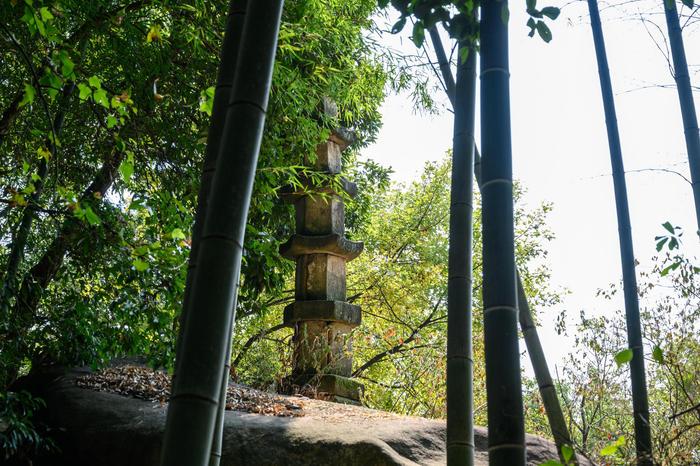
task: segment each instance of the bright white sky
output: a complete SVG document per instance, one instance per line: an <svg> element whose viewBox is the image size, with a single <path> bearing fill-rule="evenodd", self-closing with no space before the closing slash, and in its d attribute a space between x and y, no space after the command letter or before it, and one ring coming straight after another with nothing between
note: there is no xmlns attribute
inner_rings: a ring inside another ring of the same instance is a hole
<svg viewBox="0 0 700 466"><path fill-rule="evenodd" d="M564 8L558 20L550 24L555 39L549 44L527 36L525 0L511 0L510 53L514 175L526 187L525 203L534 207L545 201L555 203L548 221L557 238L548 246L553 288L570 290L561 306L541 311L543 345L551 365L559 365L571 346L570 340L554 332L554 320L562 309L567 309L572 324L582 308L595 314L623 308L621 293L611 302L596 297L596 291L621 280L621 272L611 170L601 95L586 2L576 2ZM629 194L635 253L642 269L650 269L655 251L654 237L663 232L661 224L666 221L684 227L688 237L692 235L695 223L690 185L677 175L657 171L633 172L642 169L672 169L689 176L676 88L641 87L673 83L666 60L650 38L635 12L653 10L656 14L650 17L665 31L662 0L627 8L626 12L601 4L604 31L614 90ZM451 145L452 115L447 110L436 116L415 114L409 96L390 96L382 107L383 125L376 143L364 151L363 155L394 168L394 181L403 182L418 178L426 160L440 160ZM693 85L700 85L700 27L686 31L685 42L688 61L694 68ZM415 47L405 34L402 39L389 37L385 42L407 53L415 53ZM538 7L560 3L539 1ZM685 248L696 247L689 237Z"/></svg>

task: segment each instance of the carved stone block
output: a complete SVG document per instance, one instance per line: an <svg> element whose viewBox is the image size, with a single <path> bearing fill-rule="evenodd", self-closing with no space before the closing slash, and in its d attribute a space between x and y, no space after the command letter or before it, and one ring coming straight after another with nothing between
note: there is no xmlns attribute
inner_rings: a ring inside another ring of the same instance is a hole
<svg viewBox="0 0 700 466"><path fill-rule="evenodd" d="M302 256L297 259L296 274L295 299L300 301L315 300L344 301L346 297L346 264L344 258L328 254L311 254Z"/></svg>
<svg viewBox="0 0 700 466"><path fill-rule="evenodd" d="M352 370L352 341L349 334L353 326L336 322L318 321L300 321L295 324L294 349L294 373L310 375L323 373L336 374L350 377Z"/></svg>
<svg viewBox="0 0 700 466"><path fill-rule="evenodd" d="M335 195L323 196L318 195L314 196L305 196L301 198L295 203L296 218L296 232L303 235L326 235L335 233L342 235L344 232L344 204L342 200L339 196Z"/></svg>
<svg viewBox="0 0 700 466"><path fill-rule="evenodd" d="M341 172L342 166L342 154L341 147L335 142L329 140L318 145L316 151L316 155L317 157L315 165L316 169L333 174L337 174Z"/></svg>

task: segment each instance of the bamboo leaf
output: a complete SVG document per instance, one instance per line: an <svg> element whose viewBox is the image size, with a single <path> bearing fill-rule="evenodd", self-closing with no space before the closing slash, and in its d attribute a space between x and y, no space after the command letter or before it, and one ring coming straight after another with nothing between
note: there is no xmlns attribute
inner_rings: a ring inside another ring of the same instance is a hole
<svg viewBox="0 0 700 466"><path fill-rule="evenodd" d="M551 7L546 7L541 10L542 15L546 16L552 20L556 20L559 17L560 13L560 9L556 7L553 7L549 6Z"/></svg>
<svg viewBox="0 0 700 466"><path fill-rule="evenodd" d="M529 18L527 22L527 26L530 27L530 30L528 34L529 37L534 37L534 35L536 31L536 24L535 20L531 17L532 18Z"/></svg>
<svg viewBox="0 0 700 466"><path fill-rule="evenodd" d="M630 362L633 358L633 350L628 348L617 353L614 358L616 363L617 363L618 367L622 366L622 365Z"/></svg>
<svg viewBox="0 0 700 466"><path fill-rule="evenodd" d="M505 26L506 25L507 25L509 21L510 14L509 9L507 3L504 3L501 8L501 20Z"/></svg>
<svg viewBox="0 0 700 466"><path fill-rule="evenodd" d="M549 43L552 39L552 35L550 30L548 26L542 21L538 21L537 24L537 31L541 38L547 43Z"/></svg>
<svg viewBox="0 0 700 466"><path fill-rule="evenodd" d="M657 240L656 249L657 252L660 252L664 245L668 240L669 238L666 236L662 237L656 237Z"/></svg>
<svg viewBox="0 0 700 466"><path fill-rule="evenodd" d="M404 17L402 18L396 22L392 28L391 32L392 34L396 34L400 32L404 27L406 23L406 18Z"/></svg>
<svg viewBox="0 0 700 466"><path fill-rule="evenodd" d="M423 24L421 21L417 21L414 25L412 34L411 38L415 45L419 48L422 46L425 39L425 29Z"/></svg>
<svg viewBox="0 0 700 466"><path fill-rule="evenodd" d="M568 445L562 445L561 450L562 456L565 462L568 463L570 462L574 455L574 452L573 448Z"/></svg>

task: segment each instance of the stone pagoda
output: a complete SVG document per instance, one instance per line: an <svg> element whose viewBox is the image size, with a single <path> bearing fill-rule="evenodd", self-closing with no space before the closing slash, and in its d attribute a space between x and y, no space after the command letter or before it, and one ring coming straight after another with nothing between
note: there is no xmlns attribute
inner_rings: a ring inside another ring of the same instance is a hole
<svg viewBox="0 0 700 466"><path fill-rule="evenodd" d="M346 302L346 263L359 255L363 248L363 243L348 240L344 234L344 202L337 189L327 184L321 187L308 185L306 192L287 192L284 199L294 203L296 216L296 233L279 249L283 256L296 262L295 301L284 309L284 324L294 328L293 372L288 381L294 386L309 388L335 401L358 403L362 386L350 378L352 371L352 343L349 332L361 322L361 307ZM342 153L352 141L346 130L333 131L330 138L317 147L314 169L328 174L339 175L342 168ZM356 195L356 185L342 178L339 184L351 196ZM325 100L324 111L327 116L337 117L337 107Z"/></svg>

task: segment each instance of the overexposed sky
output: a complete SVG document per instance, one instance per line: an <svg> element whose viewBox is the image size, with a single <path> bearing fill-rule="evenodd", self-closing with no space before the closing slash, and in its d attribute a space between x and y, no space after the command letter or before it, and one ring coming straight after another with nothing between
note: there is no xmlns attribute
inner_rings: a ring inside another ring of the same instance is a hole
<svg viewBox="0 0 700 466"><path fill-rule="evenodd" d="M549 23L555 37L550 44L527 36L525 0L510 1L510 56L514 175L528 191L523 202L534 207L545 201L555 204L548 221L557 238L548 246L553 288L569 290L561 306L541 311L543 345L551 365L561 364L571 341L554 333L554 319L565 308L573 324L581 308L596 314L624 308L621 293L609 302L596 297L596 291L621 280L621 271L611 169L600 89L586 2L574 2L563 8L560 18ZM652 169L676 170L689 178L682 124L676 90L655 86L674 84L667 63L638 17L641 11L665 31L662 0L627 4L624 11L603 2L600 6L613 85L627 179L635 252L640 269L650 270L655 252L654 236L664 233L660 225L667 220L686 229L686 249L695 252L699 249L692 239L695 223L690 185L677 175L660 171L638 171ZM376 143L364 151L362 155L394 168L393 180L404 183L418 177L426 160L439 160L451 146L452 114L446 110L437 116L416 114L408 95L389 96L382 108L383 126ZM685 31L685 46L694 85L700 86L700 26ZM407 35L382 39L388 44L407 53L416 53ZM560 1L539 2L538 7L548 5L561 6ZM646 27L659 38L654 24Z"/></svg>

